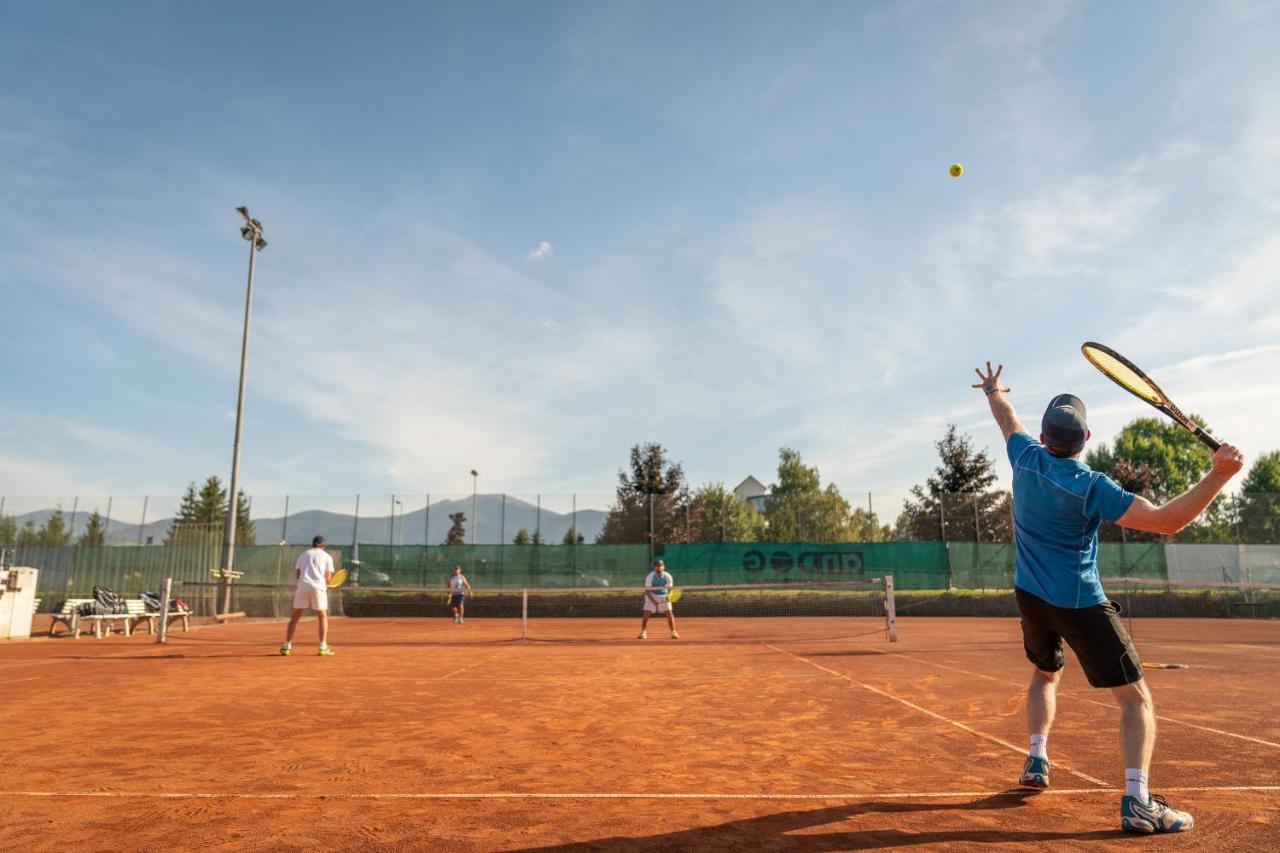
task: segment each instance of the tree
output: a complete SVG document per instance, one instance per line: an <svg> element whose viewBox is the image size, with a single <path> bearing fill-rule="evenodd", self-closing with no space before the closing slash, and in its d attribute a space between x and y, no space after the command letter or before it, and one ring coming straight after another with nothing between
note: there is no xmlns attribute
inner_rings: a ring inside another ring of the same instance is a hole
<svg viewBox="0 0 1280 853"><path fill-rule="evenodd" d="M759 540L765 533L765 520L762 514L721 483L704 484L692 496L689 513L690 539L695 542L742 542Z"/></svg>
<svg viewBox="0 0 1280 853"><path fill-rule="evenodd" d="M513 540L513 544L518 545L527 545L531 544L530 534L526 528L519 528Z"/></svg>
<svg viewBox="0 0 1280 853"><path fill-rule="evenodd" d="M544 544L544 540L540 530L535 530L530 539L530 545L540 545Z"/></svg>
<svg viewBox="0 0 1280 853"><path fill-rule="evenodd" d="M581 534L577 533L576 528L571 526L566 532L562 540L562 545L577 545L584 544L585 537Z"/></svg>
<svg viewBox="0 0 1280 853"><path fill-rule="evenodd" d="M877 542L891 539L893 531L891 526L887 524L881 524L878 517L872 510L855 507L849 516L847 536L848 541L863 542Z"/></svg>
<svg viewBox="0 0 1280 853"><path fill-rule="evenodd" d="M796 541L829 542L848 541L851 506L833 483L822 489L818 468L805 465L800 453L788 446L779 449L778 480L771 486L770 495L766 498L764 514L767 530L764 536L770 541Z"/></svg>
<svg viewBox="0 0 1280 853"><path fill-rule="evenodd" d="M1123 486L1128 487L1123 478L1136 474L1138 478L1129 480L1134 485L1148 487L1147 496L1158 502L1164 502L1184 492L1207 472L1211 465L1211 452L1189 432L1169 421L1153 417L1141 417L1124 426L1111 445L1101 444L1086 455L1086 462L1092 469L1109 475ZM1208 431L1208 425L1202 417L1192 414L1191 419ZM1120 465L1122 460L1128 463L1128 468Z"/></svg>
<svg viewBox="0 0 1280 853"><path fill-rule="evenodd" d="M61 508L56 508L41 527L37 535L37 547L62 547L71 544L72 537Z"/></svg>
<svg viewBox="0 0 1280 853"><path fill-rule="evenodd" d="M990 490L996 479L994 461L985 450L975 450L970 436L959 433L955 424L948 424L944 437L935 444L941 463L923 485L914 486L898 520L898 537L923 540L1006 542L1013 536L1008 493Z"/></svg>
<svg viewBox="0 0 1280 853"><path fill-rule="evenodd" d="M1239 536L1243 541L1253 543L1280 543L1280 451L1273 451L1259 457L1252 465L1243 482L1238 501Z"/></svg>
<svg viewBox="0 0 1280 853"><path fill-rule="evenodd" d="M24 522L22 527L18 530L15 541L18 548L26 548L37 547L40 543L40 537L33 519L29 518Z"/></svg>
<svg viewBox="0 0 1280 853"><path fill-rule="evenodd" d="M18 532L16 520L13 516L4 515L0 515L0 547L12 548L16 546Z"/></svg>
<svg viewBox="0 0 1280 853"><path fill-rule="evenodd" d="M619 470L615 501L596 540L600 544L649 543L651 528L654 548L663 543L687 541L686 511L690 498L682 467L668 459L666 450L660 443L650 443L633 446L630 451L629 470Z"/></svg>
<svg viewBox="0 0 1280 853"><path fill-rule="evenodd" d="M91 515L86 529L77 543L83 547L102 547L105 543L105 525L102 517L96 509Z"/></svg>
<svg viewBox="0 0 1280 853"><path fill-rule="evenodd" d="M208 544L221 542L227 518L228 494L218 476L209 476L197 493L194 482L190 483L165 538L166 544ZM252 545L256 543L256 532L246 496L241 490L237 495L236 522L236 544L241 545Z"/></svg>
<svg viewBox="0 0 1280 853"><path fill-rule="evenodd" d="M452 524L448 531L444 545L461 545L465 544L465 537L466 533L465 529L466 515L462 512L447 515Z"/></svg>

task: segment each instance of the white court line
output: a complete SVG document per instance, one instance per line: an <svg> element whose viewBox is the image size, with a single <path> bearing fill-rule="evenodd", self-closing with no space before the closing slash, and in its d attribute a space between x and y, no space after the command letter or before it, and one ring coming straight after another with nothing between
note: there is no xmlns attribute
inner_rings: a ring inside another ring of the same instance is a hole
<svg viewBox="0 0 1280 853"><path fill-rule="evenodd" d="M1280 743L1274 742L1213 728L1167 716L1155 714L1157 720L1171 723L1219 735L1233 738L1275 748L1280 748ZM1022 687L1025 691L1025 685L948 665L917 658L901 653L889 652L890 655L980 678L1006 685ZM1119 706L1111 703L1102 702L1082 695L1075 691L1059 691L1061 695L1068 695L1081 701L1119 711Z"/></svg>
<svg viewBox="0 0 1280 853"><path fill-rule="evenodd" d="M794 658L868 691L892 700L976 736L1005 747L1025 758L1026 750L994 735L979 731L965 724L859 681L847 675L825 667L815 662L770 644L769 648ZM1094 784L1105 788L1110 786L1105 782L1057 762L1056 767Z"/></svg>
<svg viewBox="0 0 1280 853"><path fill-rule="evenodd" d="M780 793L665 792L428 792L320 794L296 793L196 792L120 791L0 791L0 796L42 798L130 799L225 799L248 800L309 800L324 801L347 800L620 800L672 799L679 800L839 800L852 801L894 799L957 799L961 798L1070 796L1108 794L1113 795L1123 790L1116 787L1078 789L1053 789L1034 791L1016 789L975 791L867 792L843 792L784 794ZM1160 787L1161 791L1177 793L1204 792L1280 792L1280 786L1196 786L1192 787Z"/></svg>

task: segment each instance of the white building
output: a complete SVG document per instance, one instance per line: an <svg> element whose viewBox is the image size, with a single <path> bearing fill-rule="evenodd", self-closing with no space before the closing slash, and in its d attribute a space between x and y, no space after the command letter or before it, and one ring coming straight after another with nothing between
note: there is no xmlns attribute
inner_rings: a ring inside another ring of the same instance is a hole
<svg viewBox="0 0 1280 853"><path fill-rule="evenodd" d="M747 503L761 513L765 508L765 501L769 494L769 489L753 476L748 475L734 490L735 496Z"/></svg>

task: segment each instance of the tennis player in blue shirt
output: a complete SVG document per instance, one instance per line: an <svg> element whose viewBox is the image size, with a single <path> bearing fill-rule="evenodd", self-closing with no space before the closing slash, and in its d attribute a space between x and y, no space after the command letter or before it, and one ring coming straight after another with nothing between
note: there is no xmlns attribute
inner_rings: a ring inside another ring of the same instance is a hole
<svg viewBox="0 0 1280 853"><path fill-rule="evenodd" d="M1194 818L1148 790L1148 772L1156 733L1153 702L1143 677L1141 661L1114 605L1103 592L1096 563L1098 526L1105 520L1132 529L1173 535L1204 511L1244 463L1238 448L1225 444L1214 454L1210 472L1188 491L1160 507L1126 490L1105 475L1094 471L1079 460L1089 436L1084 403L1068 393L1051 399L1042 419L1039 441L1031 436L1018 419L1001 379L1003 364L993 371L988 361L985 373L978 368L979 383L1004 438L1011 463L1016 564L1014 582L1027 658L1035 665L1026 701L1030 738L1029 755L1018 783L1037 790L1050 786L1047 738L1055 715L1057 686L1064 663L1063 641L1072 648L1091 686L1111 689L1121 708L1120 736L1126 769L1126 788L1121 804L1122 829L1140 834L1191 830Z"/></svg>

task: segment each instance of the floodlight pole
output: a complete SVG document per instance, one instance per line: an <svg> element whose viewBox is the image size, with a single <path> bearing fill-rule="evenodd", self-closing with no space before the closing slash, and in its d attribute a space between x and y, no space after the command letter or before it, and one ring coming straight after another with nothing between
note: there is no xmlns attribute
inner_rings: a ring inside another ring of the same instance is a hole
<svg viewBox="0 0 1280 853"><path fill-rule="evenodd" d="M471 519L471 543L474 547L476 543L476 534L477 520L476 516L477 510L477 501L478 473L474 468L470 472L473 478L472 518Z"/></svg>
<svg viewBox="0 0 1280 853"><path fill-rule="evenodd" d="M229 574L234 568L235 543L238 508L239 476L248 349L256 253L266 246L260 223L250 218L246 208L242 207L237 209L247 222L240 232L249 244L249 256L245 308L244 313L231 475L229 487L229 507L225 526L223 570L220 580L223 586L223 613L230 612L231 600L231 579Z"/></svg>

